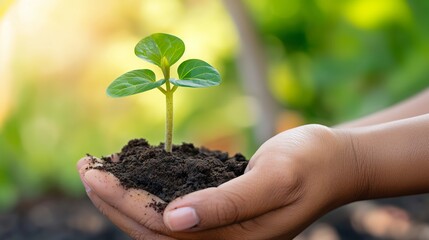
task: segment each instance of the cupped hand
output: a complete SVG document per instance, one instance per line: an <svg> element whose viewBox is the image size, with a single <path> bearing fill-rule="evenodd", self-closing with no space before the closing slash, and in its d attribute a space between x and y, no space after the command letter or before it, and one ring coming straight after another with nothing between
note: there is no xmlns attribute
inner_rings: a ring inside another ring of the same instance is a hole
<svg viewBox="0 0 429 240"><path fill-rule="evenodd" d="M332 209L359 198L360 189L364 189L358 163L354 161L352 143L348 135L340 130L335 130L319 125L307 125L278 134L262 145L251 159L245 174L215 188L210 188L191 193L175 200L169 204L162 215L148 205L154 202L162 202L162 200L144 191L133 189L126 190L120 186L119 181L112 174L88 168L89 158L84 158L79 161L78 168L89 197L95 205L115 224L134 239L287 239L291 239L319 217Z"/></svg>

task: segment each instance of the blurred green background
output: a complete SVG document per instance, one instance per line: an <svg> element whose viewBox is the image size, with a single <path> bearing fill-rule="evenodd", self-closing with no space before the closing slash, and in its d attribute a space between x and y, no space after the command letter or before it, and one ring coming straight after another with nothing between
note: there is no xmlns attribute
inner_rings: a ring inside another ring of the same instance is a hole
<svg viewBox="0 0 429 240"><path fill-rule="evenodd" d="M23 199L37 198L50 192L58 192L70 196L82 196L84 192L75 169L75 162L86 153L99 156L118 151L129 139L143 137L155 145L164 140L164 97L156 91L121 99L112 99L106 96L105 89L112 80L128 70L153 67L133 55L133 48L141 38L155 32L164 32L176 35L183 39L187 47L184 58L202 58L220 70L224 83L219 87L199 90L181 88L175 95L175 143L189 142L234 153L242 152L249 158L260 143L276 132L307 123L336 124L376 111L406 98L429 86L429 2L418 0L278 0L265 1L249 0L240 1L194 0L97 0L93 1L1 0L0 10L0 209L10 209Z"/></svg>

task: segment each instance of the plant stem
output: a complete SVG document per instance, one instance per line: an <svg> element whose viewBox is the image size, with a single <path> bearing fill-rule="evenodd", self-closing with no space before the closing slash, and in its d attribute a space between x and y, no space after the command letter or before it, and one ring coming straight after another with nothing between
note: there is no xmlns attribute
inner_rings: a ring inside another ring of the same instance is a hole
<svg viewBox="0 0 429 240"><path fill-rule="evenodd" d="M164 77L166 81L166 88L164 92L163 93L165 94L166 98L166 119L165 140L165 145L164 147L166 152L172 152L172 148L173 128L173 94L176 89L175 86L171 89L170 78L170 66L169 68L168 63L164 58L163 60L166 64L163 63L162 69Z"/></svg>
<svg viewBox="0 0 429 240"><path fill-rule="evenodd" d="M166 98L166 123L165 142L165 151L170 152L172 152L172 147L173 127L173 92L171 91L169 91L165 94Z"/></svg>

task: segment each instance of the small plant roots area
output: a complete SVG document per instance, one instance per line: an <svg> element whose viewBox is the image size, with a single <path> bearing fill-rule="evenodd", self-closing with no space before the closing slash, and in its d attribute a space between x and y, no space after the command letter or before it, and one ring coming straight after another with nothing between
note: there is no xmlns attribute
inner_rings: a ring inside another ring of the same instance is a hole
<svg viewBox="0 0 429 240"><path fill-rule="evenodd" d="M92 168L112 173L119 179L123 187L127 189L132 188L144 190L163 199L165 203L155 203L150 206L159 212L162 212L167 204L176 198L195 191L211 187L216 187L230 180L243 174L248 162L243 155L238 153L233 156L229 156L227 152L215 151L209 150L205 148L198 148L191 144L185 143L173 146L172 152L168 152L164 150L164 143L157 146L152 146L144 139L136 139L130 141L123 147L121 152L115 155L101 158L102 164L96 158L92 158L93 163Z"/></svg>

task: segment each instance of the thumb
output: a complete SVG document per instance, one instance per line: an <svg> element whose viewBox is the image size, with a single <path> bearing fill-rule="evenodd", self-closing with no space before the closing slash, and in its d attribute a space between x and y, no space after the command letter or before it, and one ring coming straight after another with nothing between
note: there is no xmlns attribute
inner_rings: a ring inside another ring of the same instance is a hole
<svg viewBox="0 0 429 240"><path fill-rule="evenodd" d="M267 212L280 207L288 201L287 197L290 188L283 186L282 182L287 182L287 175L283 176L283 180L271 173L265 174L255 168L241 176L223 184L216 188L210 188L191 193L181 198L176 199L168 205L164 213L164 223L171 231L181 231L193 228L192 230L200 230L219 227L236 222L240 222L263 214Z"/></svg>

